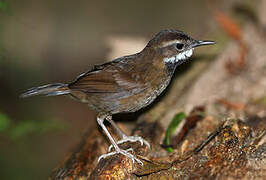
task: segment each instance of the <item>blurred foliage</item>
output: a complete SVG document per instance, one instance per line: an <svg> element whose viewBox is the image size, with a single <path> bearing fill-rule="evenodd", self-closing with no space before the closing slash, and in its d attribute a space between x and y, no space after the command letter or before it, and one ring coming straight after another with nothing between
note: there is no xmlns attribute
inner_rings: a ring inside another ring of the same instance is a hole
<svg viewBox="0 0 266 180"><path fill-rule="evenodd" d="M259 105L266 106L266 96L265 96L258 98L250 101L253 103Z"/></svg>
<svg viewBox="0 0 266 180"><path fill-rule="evenodd" d="M0 113L0 133L5 131L10 126L11 122L11 120L4 114Z"/></svg>
<svg viewBox="0 0 266 180"><path fill-rule="evenodd" d="M26 137L31 134L38 133L40 134L45 133L52 131L63 130L67 128L67 125L57 120L48 120L38 121L28 120L19 122L14 124L10 118L6 115L2 113L0 113L0 133L1 133L9 138L13 140Z"/></svg>
<svg viewBox="0 0 266 180"><path fill-rule="evenodd" d="M4 10L7 9L8 5L6 1L0 1L0 9Z"/></svg>
<svg viewBox="0 0 266 180"><path fill-rule="evenodd" d="M0 0L0 10L7 10L8 8L8 2L6 1Z"/></svg>
<svg viewBox="0 0 266 180"><path fill-rule="evenodd" d="M182 120L186 118L186 114L183 112L179 112L181 113L176 114L169 125L167 129L164 141L164 143L166 146L170 146L171 144L170 140L172 135L174 134L178 126ZM166 147L166 150L169 152L173 152L173 148L171 147Z"/></svg>

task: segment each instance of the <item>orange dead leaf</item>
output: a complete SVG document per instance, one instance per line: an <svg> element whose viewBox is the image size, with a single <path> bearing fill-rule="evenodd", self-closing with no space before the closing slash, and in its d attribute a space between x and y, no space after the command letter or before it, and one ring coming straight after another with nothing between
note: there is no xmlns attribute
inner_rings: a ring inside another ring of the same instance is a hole
<svg viewBox="0 0 266 180"><path fill-rule="evenodd" d="M207 1L210 9L215 18L218 23L227 34L236 41L239 45L239 57L236 59L232 60L228 60L225 65L225 67L230 74L235 74L242 70L246 65L246 61L245 58L247 54L248 50L246 45L243 40L242 32L240 28L232 18L231 18L223 12L219 11L212 3L211 1Z"/></svg>
<svg viewBox="0 0 266 180"><path fill-rule="evenodd" d="M213 6L212 5L210 1L209 2L208 4L211 11L214 16L214 17L218 23L228 35L237 41L241 43L242 41L242 32L238 25L235 23L233 19L228 16L223 12L219 11L218 9Z"/></svg>
<svg viewBox="0 0 266 180"><path fill-rule="evenodd" d="M225 99L218 99L217 102L218 103L226 106L227 108L235 110L240 111L245 109L245 104L241 103L235 103Z"/></svg>

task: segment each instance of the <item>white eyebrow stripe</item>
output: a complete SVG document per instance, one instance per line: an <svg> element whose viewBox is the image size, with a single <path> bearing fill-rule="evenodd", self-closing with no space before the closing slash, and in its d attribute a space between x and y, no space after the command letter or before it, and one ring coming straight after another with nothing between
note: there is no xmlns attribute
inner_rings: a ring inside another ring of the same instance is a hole
<svg viewBox="0 0 266 180"><path fill-rule="evenodd" d="M163 44L159 47L162 48L163 48L173 44L181 43L181 41L177 40L174 40L170 41L161 43Z"/></svg>

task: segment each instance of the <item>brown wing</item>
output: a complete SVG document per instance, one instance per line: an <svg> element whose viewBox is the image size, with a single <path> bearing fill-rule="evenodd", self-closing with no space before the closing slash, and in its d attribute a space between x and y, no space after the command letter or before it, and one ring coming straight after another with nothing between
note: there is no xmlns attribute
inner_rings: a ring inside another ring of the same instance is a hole
<svg viewBox="0 0 266 180"><path fill-rule="evenodd" d="M129 63L124 63L120 61L115 61L94 67L94 69L78 77L77 80L70 84L69 83L69 88L72 89L80 90L84 92L91 93L115 93L125 91L130 91L138 87L140 87L139 84L140 80L139 82L135 77L134 79L134 71L132 72L133 67L128 64Z"/></svg>

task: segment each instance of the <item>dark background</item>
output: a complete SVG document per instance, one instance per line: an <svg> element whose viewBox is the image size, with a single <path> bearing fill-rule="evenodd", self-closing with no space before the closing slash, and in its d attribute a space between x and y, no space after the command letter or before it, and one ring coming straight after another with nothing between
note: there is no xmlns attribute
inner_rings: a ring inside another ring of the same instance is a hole
<svg viewBox="0 0 266 180"><path fill-rule="evenodd" d="M173 28L181 30L198 39L212 39L217 33L217 27L204 0L170 0L160 1L152 0L142 1L108 0L94 1L78 0L74 1L66 0L22 0L18 1L12 0L0 0L0 179L47 179L53 168L57 166L79 141L83 133L89 128L96 128L95 112L89 109L85 105L64 97L45 98L37 97L26 99L19 99L18 96L28 88L55 82L69 82L81 73L89 69L93 64L102 63L108 59L109 55L113 50L111 38L128 37L132 39L141 39L145 42L153 35L162 29ZM117 56L128 55L122 53L124 46L120 46L121 53Z"/></svg>

